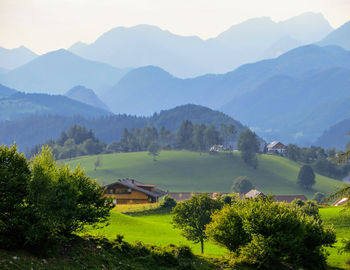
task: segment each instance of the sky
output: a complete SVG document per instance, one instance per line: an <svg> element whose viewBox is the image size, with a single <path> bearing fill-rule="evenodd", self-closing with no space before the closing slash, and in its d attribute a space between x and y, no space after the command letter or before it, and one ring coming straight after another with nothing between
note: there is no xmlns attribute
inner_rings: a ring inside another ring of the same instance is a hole
<svg viewBox="0 0 350 270"><path fill-rule="evenodd" d="M350 0L0 0L0 46L9 49L23 45L39 54L62 48L66 48L78 41L89 43L93 42L101 34L117 26L132 26L140 24L156 25L163 29L179 35L196 35L204 39L213 37L226 30L231 26L251 18L267 16L276 21L282 21L305 12L311 12L322 13L332 26L336 28L350 20Z"/></svg>

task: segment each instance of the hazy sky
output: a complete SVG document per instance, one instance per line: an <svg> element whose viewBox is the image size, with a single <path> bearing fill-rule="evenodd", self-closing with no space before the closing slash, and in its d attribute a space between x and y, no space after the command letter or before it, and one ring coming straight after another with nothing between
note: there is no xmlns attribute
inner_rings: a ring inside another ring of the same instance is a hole
<svg viewBox="0 0 350 270"><path fill-rule="evenodd" d="M61 48L66 48L77 41L92 42L101 34L117 26L131 26L139 24L147 24L156 25L177 34L186 35L197 35L203 38L213 37L233 25L241 22L249 18L267 16L276 21L281 21L308 11L321 12L333 27L338 27L350 19L350 0L0 0L0 46L7 48L12 48L23 45L38 53L42 53Z"/></svg>

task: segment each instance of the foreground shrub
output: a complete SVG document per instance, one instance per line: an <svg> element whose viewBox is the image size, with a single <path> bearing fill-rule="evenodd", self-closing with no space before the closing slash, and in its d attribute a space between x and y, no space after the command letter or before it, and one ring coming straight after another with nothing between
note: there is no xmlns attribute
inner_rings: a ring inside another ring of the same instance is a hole
<svg viewBox="0 0 350 270"><path fill-rule="evenodd" d="M160 205L162 207L160 208L170 209L170 210L174 208L175 207L177 203L175 199L168 195L166 195Z"/></svg>
<svg viewBox="0 0 350 270"><path fill-rule="evenodd" d="M0 219L0 241L3 245L6 239L8 243L12 239L11 235L18 237L11 243L13 247L29 246L41 251L48 251L48 247L55 243L69 239L73 233L83 230L84 226L106 221L109 216L109 212L113 205L112 201L104 196L102 188L95 182L85 176L85 172L78 167L72 171L66 166L58 166L49 148L43 148L41 153L33 158L29 165L24 156L17 153L15 146L10 149L0 146L0 177L2 184L0 190L1 194L0 203L1 210ZM6 248L10 247L9 243L2 246Z"/></svg>
<svg viewBox="0 0 350 270"><path fill-rule="evenodd" d="M222 210L215 213L212 218L212 222L207 227L206 232L213 241L227 248L234 253L236 259L236 263L246 264L263 269L278 269L285 266L292 267L302 267L308 269L325 269L326 265L326 255L322 246L328 246L334 243L336 236L334 230L330 228L325 228L320 220L311 215L306 214L300 207L296 207L285 203L276 203L270 198L261 198L254 200L248 200L237 201L231 206L225 206Z"/></svg>
<svg viewBox="0 0 350 270"><path fill-rule="evenodd" d="M27 220L23 218L27 210L27 206L25 202L28 195L28 186L30 179L30 175L31 175L27 161L24 155L17 152L16 146L9 147L5 146L1 146L0 149L0 247L11 248L20 245L25 241L25 236L23 232L27 226L26 222Z"/></svg>

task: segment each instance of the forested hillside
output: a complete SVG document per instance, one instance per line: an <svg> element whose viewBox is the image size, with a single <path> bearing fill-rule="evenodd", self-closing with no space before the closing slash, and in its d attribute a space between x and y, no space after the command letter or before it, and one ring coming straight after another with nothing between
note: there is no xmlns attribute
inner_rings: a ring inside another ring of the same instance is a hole
<svg viewBox="0 0 350 270"><path fill-rule="evenodd" d="M118 115L93 118L85 118L81 116L76 116L70 117L46 115L41 117L37 115L11 121L7 121L0 123L0 144L11 144L16 142L22 151L29 150L32 146L43 143L51 139L55 139L59 137L62 131L66 130L71 126L75 124L81 125L91 130L95 133L96 137L106 143L114 141L119 141L125 128L130 130L134 128L143 128L146 126L153 126L159 129L163 126L170 131L174 131L179 128L183 120L190 120L194 123L202 123L207 125L214 124L218 129L221 123L228 124L233 124L238 132L245 128L241 123L222 113L202 106L192 105L184 105L173 109L161 112L150 117L139 117L127 115Z"/></svg>
<svg viewBox="0 0 350 270"><path fill-rule="evenodd" d="M13 92L13 89L0 88L0 121L11 120L33 116L34 119L40 115L56 115L72 117L72 116L79 115L86 117L94 117L112 115L110 112L92 106L60 95L36 94L27 94L20 92ZM6 95L5 97L1 98L1 94ZM23 128L19 127L19 131Z"/></svg>

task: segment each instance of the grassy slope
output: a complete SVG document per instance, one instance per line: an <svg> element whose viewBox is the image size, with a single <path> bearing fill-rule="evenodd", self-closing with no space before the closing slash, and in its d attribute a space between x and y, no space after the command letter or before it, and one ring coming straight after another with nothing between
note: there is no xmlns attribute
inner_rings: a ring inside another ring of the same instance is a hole
<svg viewBox="0 0 350 270"><path fill-rule="evenodd" d="M88 232L92 234L101 236L105 236L112 239L116 237L117 234L122 234L127 242L141 241L141 242L160 245L164 245L173 244L178 245L182 244L190 246L195 253L200 253L200 244L195 244L187 240L182 236L180 230L173 228L171 222L172 216L169 214L138 216L130 216L116 212L112 212L110 221L110 225L101 229L95 229ZM226 249L217 246L211 243L205 243L205 253L216 255L221 255L226 252Z"/></svg>
<svg viewBox="0 0 350 270"><path fill-rule="evenodd" d="M316 184L311 191L305 191L299 188L296 184L296 180L300 165L292 161L278 156L262 155L259 158L259 168L255 170L243 163L237 152L232 155L223 154L211 155L185 151L161 151L158 161L154 162L147 152L125 153L102 155L102 166L95 171L93 164L97 156L91 156L81 157L67 161L70 166L74 167L79 164L86 169L87 174L93 178L97 178L100 183L107 184L115 181L120 178L134 178L142 182L154 184L163 189L175 192L181 191L206 192L229 192L233 180L239 176L248 176L252 183L260 190L268 194L303 194L310 198L317 190L326 193L330 193L334 191L336 187L342 186L342 182L318 175L316 177Z"/></svg>
<svg viewBox="0 0 350 270"><path fill-rule="evenodd" d="M168 245L168 243L189 245L196 254L200 253L200 245L188 241L183 237L181 235L179 230L173 228L171 222L172 214L154 214L142 216L129 216L116 212L112 212L110 223L110 225L101 229L91 230L90 233L105 236L109 238L114 238L118 234L124 235L126 241L132 242L135 241L140 241L147 243L161 245ZM339 254L338 249L341 245L340 240L350 236L350 215L342 215L339 213L342 208L330 207L320 209L320 214L326 225L333 225L336 230L338 243L334 246L337 248L326 248L330 253L328 260L329 265L333 267L338 267L343 269L346 258L350 257L348 254ZM211 255L224 255L227 251L226 249L215 245L209 242L205 242L205 253Z"/></svg>
<svg viewBox="0 0 350 270"><path fill-rule="evenodd" d="M350 259L350 254L339 254L338 248L342 246L341 240L346 238L350 240L350 213L342 211L344 209L340 207L329 207L325 208L321 208L320 213L326 225L333 225L336 231L337 235L337 242L335 245L336 248L330 248L326 249L330 252L330 256L328 260L329 264L335 267L344 267L346 259Z"/></svg>

